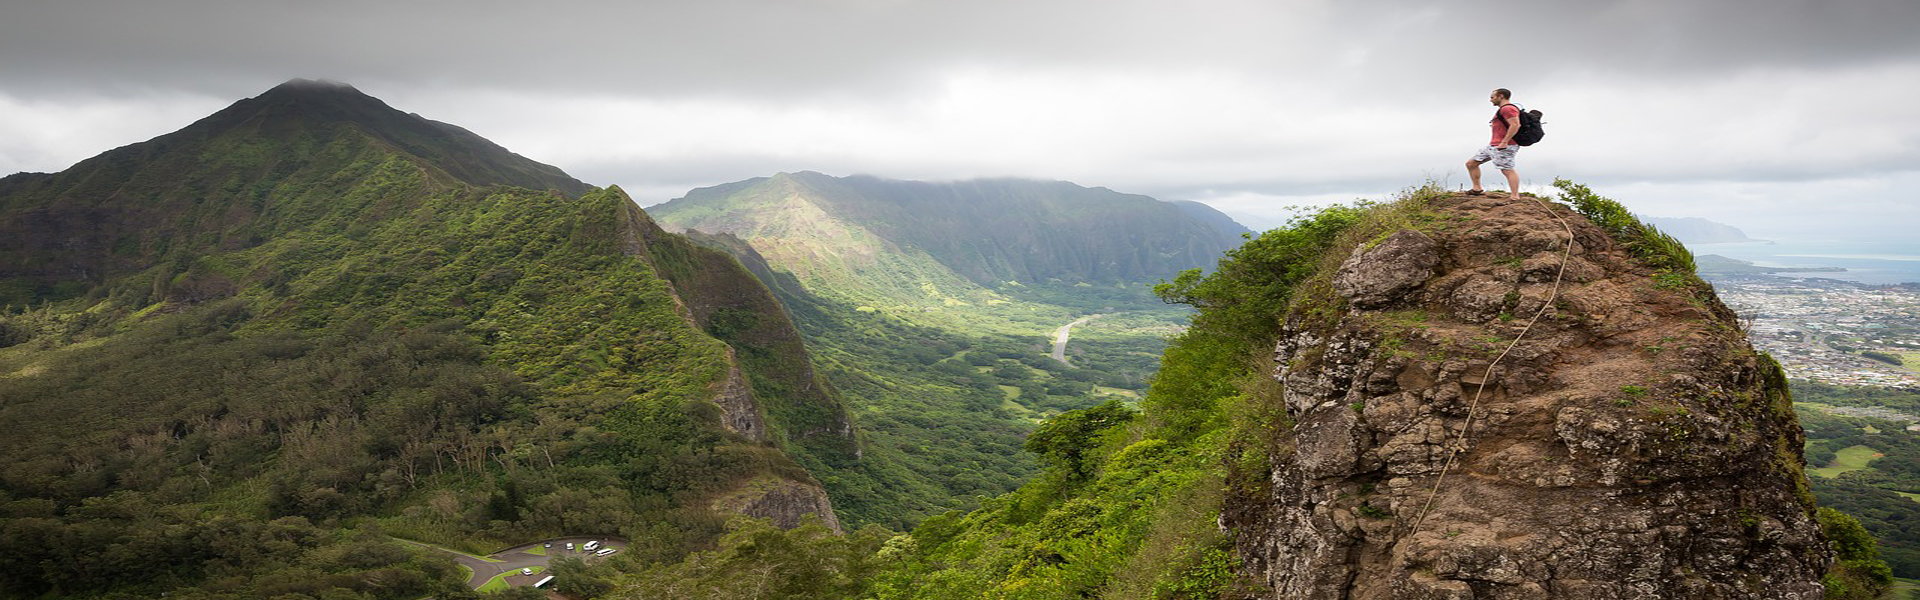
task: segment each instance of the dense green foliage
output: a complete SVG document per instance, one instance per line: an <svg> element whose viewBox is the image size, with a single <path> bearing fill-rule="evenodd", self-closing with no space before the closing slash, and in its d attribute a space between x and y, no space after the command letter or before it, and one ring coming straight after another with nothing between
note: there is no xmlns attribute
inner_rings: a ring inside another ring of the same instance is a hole
<svg viewBox="0 0 1920 600"><path fill-rule="evenodd" d="M737 519L713 549L696 553L677 563L649 565L621 578L619 591L599 597L621 599L669 598L693 600L748 600L766 598L820 599L860 597L871 576L891 555L885 546L892 534L874 525L841 536L813 521L789 530L780 529L762 520Z"/></svg>
<svg viewBox="0 0 1920 600"><path fill-rule="evenodd" d="M203 514L193 506L160 504L147 494L119 491L67 509L45 499L19 499L0 503L0 593L17 598L49 593L56 596L83 596L113 588L147 598L169 589L171 598L264 598L303 594L308 597L409 600L428 594L457 594L466 588L458 567L443 555L422 551L369 531L347 531L317 527L301 516L262 520ZM199 583L199 589L179 587Z"/></svg>
<svg viewBox="0 0 1920 600"><path fill-rule="evenodd" d="M1871 600L1880 597L1892 584L1892 575L1886 563L1880 560L1875 540L1857 520L1832 508L1822 507L1817 514L1822 530L1835 551L1835 566L1822 581L1826 588L1824 597L1829 600Z"/></svg>
<svg viewBox="0 0 1920 600"><path fill-rule="evenodd" d="M842 304L803 294L781 294L808 338L809 349L824 375L842 389L861 432L866 459L850 465L808 465L832 493L843 522L855 526L870 523L903 529L930 515L970 505L975 497L999 495L1014 489L1036 472L1039 464L1020 450L1023 438L1039 421L1063 411L1087 407L1107 398L1137 394L1152 364L1142 364L1140 336L1126 332L1109 337L1076 331L1074 365L1065 365L1049 358L1042 338L959 331L917 324L887 314L854 310Z"/></svg>
<svg viewBox="0 0 1920 600"><path fill-rule="evenodd" d="M1215 427L1229 414L1218 410L1222 402L1239 394L1247 374L1252 372L1255 354L1270 349L1281 324L1280 320L1298 287L1321 268L1327 250L1367 212L1367 204L1352 207L1334 206L1290 222L1288 227L1269 231L1228 252L1212 275L1191 269L1155 287L1155 294L1168 303L1190 304L1199 310L1190 329L1169 346L1145 406L1153 418L1173 436L1186 440Z"/></svg>
<svg viewBox="0 0 1920 600"><path fill-rule="evenodd" d="M1920 577L1920 520L1914 517L1920 514L1920 434L1904 429L1909 422L1840 414L1850 408L1884 409L1909 413L1920 412L1920 394L1896 389L1841 386L1794 380L1794 394L1800 405L1797 411L1807 435L1805 454L1810 467L1835 464L1840 450L1858 447L1869 448L1874 455L1862 468L1841 473L1836 477L1809 477L1812 489L1822 506L1834 508L1854 518L1877 539L1878 553L1898 577Z"/></svg>
<svg viewBox="0 0 1920 600"><path fill-rule="evenodd" d="M1153 300L1143 284L1006 284L994 290L978 289L1001 299L990 305L943 304L890 311L852 303L863 297L918 294L884 290L884 280L803 284L799 275L775 266L744 240L732 235L689 232L690 239L729 253L773 289L801 329L821 374L843 392L860 430L863 461L816 461L804 452L795 456L827 486L844 524L856 527L869 523L904 529L928 516L975 505L975 498L1010 492L1037 472L1038 462L1021 451L1021 438L1041 420L1063 411L1087 407L1109 398L1136 398L1145 388L1164 343L1162 338L1185 312ZM1050 359L1047 334L1061 324L1090 313L1103 315L1074 329L1066 364Z"/></svg>
<svg viewBox="0 0 1920 600"><path fill-rule="evenodd" d="M1795 380L1790 383L1797 402L1828 404L1839 406L1885 408L1913 415L1920 415L1920 392L1904 389L1892 388L1836 385L1804 380Z"/></svg>
<svg viewBox="0 0 1920 600"><path fill-rule="evenodd" d="M107 314L84 326L55 306L8 318L10 323L45 333L0 355L0 370L17 374L1 392L0 414L26 428L1 442L15 461L2 480L13 495L43 498L64 518L92 498L116 492L156 504L246 519L297 515L325 525L362 515L383 515L391 531L484 548L509 540L585 531L646 535L667 556L718 529L688 505L743 478L768 470L805 481L808 476L776 450L738 444L715 425L711 405L699 401L722 375L722 346L680 319L665 284L640 259L613 253L609 211L629 202L616 192L573 201L537 193L455 194L419 207L436 218L389 219L359 240L288 234L239 255L215 255L202 261L245 273L261 270L248 260L270 261L284 281L235 281L235 297L160 312L105 300L85 314ZM373 278L334 257L385 265ZM127 527L121 546L143 538L139 527ZM138 298L139 284L104 294ZM450 260L420 258L460 247Z"/></svg>
<svg viewBox="0 0 1920 600"><path fill-rule="evenodd" d="M1095 443L1103 431L1134 419L1135 412L1117 401L1109 401L1096 407L1066 412L1049 419L1027 437L1022 447L1046 460L1049 466L1059 470L1068 478L1078 479L1091 475L1095 465L1090 464L1091 453L1099 449Z"/></svg>
<svg viewBox="0 0 1920 600"><path fill-rule="evenodd" d="M782 439L806 442L818 422L845 423L830 392L783 394L814 380L789 375L806 357L784 319L677 291L675 286L771 299L736 262L662 234L616 189L568 195L467 182L542 167L493 147L471 148L433 136L450 126L373 133L386 119L418 119L390 109L277 90L171 135L104 154L62 174L9 179L0 196L0 228L13 260L64 266L8 280L34 302L0 311L0 416L15 428L0 440L11 466L0 474L2 595L348 598L457 597L464 578L442 561L391 551L378 532L480 552L558 534L620 534L635 540L623 558L671 562L715 540L724 522L706 502L758 477L812 480L776 443L755 443L724 430L711 398L728 376L729 354L739 355ZM39 226L70 227L74 219L100 221L111 250L49 243ZM823 461L849 449L828 439L804 448ZM503 164L435 162L488 151ZM715 309L692 321L682 311L691 304Z"/></svg>
<svg viewBox="0 0 1920 600"><path fill-rule="evenodd" d="M1162 299L1198 307L1190 328L1171 340L1138 417L1118 402L1060 414L1036 431L1025 445L1047 459L1048 466L1037 478L1012 494L989 500L971 514L955 512L926 520L898 545L907 551L876 582L872 593L884 598L1083 597L1134 598L1208 598L1233 588L1235 563L1227 540L1215 527L1236 440L1262 437L1266 421L1246 417L1272 408L1278 397L1253 360L1272 342L1293 291L1317 271L1324 255L1366 212L1359 208L1333 207L1295 220L1290 226L1264 233L1225 255L1212 273L1187 272L1155 289Z"/></svg>

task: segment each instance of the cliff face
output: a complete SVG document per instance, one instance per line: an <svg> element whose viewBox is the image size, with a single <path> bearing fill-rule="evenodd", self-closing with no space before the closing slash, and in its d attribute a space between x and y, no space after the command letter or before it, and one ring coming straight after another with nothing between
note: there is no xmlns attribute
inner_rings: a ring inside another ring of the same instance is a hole
<svg viewBox="0 0 1920 600"><path fill-rule="evenodd" d="M717 511L767 519L783 529L791 529L804 523L809 515L817 517L822 525L835 532L842 532L842 527L826 495L817 484L776 477L763 477L746 482L731 492L721 495L712 502L712 508Z"/></svg>
<svg viewBox="0 0 1920 600"><path fill-rule="evenodd" d="M1295 302L1274 352L1273 375L1282 384L1289 423L1276 423L1269 466L1236 473L1221 517L1248 569L1278 599L1557 599L1820 598L1820 579L1830 561L1802 472L1801 436L1778 364L1752 350L1732 313L1692 275L1654 272L1580 215L1556 205L1573 230L1571 253L1554 297L1568 235L1538 202L1457 195L1430 202L1422 225L1354 250L1319 298ZM1489 372L1488 368L1516 337L1521 341ZM1543 317L1522 335L1527 322L1545 305Z"/></svg>

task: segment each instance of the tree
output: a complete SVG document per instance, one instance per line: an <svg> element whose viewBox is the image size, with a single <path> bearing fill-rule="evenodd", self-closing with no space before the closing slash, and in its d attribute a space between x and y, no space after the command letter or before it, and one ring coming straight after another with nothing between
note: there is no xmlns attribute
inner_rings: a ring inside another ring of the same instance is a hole
<svg viewBox="0 0 1920 600"><path fill-rule="evenodd" d="M1110 400L1095 407L1064 412L1044 423L1031 434L1023 444L1024 448L1039 455L1052 465L1064 469L1076 478L1091 474L1091 466L1086 463L1087 454L1100 446L1100 434L1105 430L1132 420L1138 413L1116 400Z"/></svg>

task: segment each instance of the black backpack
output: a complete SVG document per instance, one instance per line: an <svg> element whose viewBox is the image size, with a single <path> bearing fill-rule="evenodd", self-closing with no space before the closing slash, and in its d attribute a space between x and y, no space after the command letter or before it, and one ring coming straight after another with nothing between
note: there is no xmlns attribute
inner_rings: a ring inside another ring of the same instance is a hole
<svg viewBox="0 0 1920 600"><path fill-rule="evenodd" d="M1519 128L1512 137L1513 142L1521 146L1529 146L1541 140L1544 136L1541 119L1543 112L1536 110L1520 110L1518 116L1520 123ZM1497 109L1493 120L1500 121L1500 111Z"/></svg>

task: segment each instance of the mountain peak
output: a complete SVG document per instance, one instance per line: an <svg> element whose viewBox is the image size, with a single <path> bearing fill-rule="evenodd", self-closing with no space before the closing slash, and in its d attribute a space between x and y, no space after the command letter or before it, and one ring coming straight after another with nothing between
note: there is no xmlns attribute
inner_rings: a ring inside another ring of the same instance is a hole
<svg viewBox="0 0 1920 600"><path fill-rule="evenodd" d="M257 96L254 100L309 102L319 102L333 104L359 104L393 110L382 101L361 91L350 84L332 80L295 78L276 86Z"/></svg>
<svg viewBox="0 0 1920 600"><path fill-rule="evenodd" d="M293 78L273 88L269 93L282 90L292 91L307 90L349 90L357 93L359 91L348 83L332 80L318 79Z"/></svg>
<svg viewBox="0 0 1920 600"><path fill-rule="evenodd" d="M244 113L247 118L309 117L327 121L349 121L377 127L392 127L410 116L344 82L307 79L293 79L274 87L255 97L236 103L226 111Z"/></svg>
<svg viewBox="0 0 1920 600"><path fill-rule="evenodd" d="M187 139L207 139L236 130L252 135L283 136L318 135L329 140L343 125L426 162L460 180L475 185L505 184L534 189L554 189L576 197L591 188L554 167L524 158L465 129L402 111L344 82L320 79L292 79L251 98L241 100L175 134Z"/></svg>

